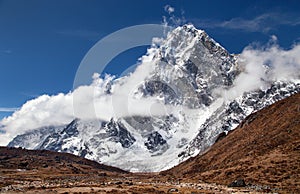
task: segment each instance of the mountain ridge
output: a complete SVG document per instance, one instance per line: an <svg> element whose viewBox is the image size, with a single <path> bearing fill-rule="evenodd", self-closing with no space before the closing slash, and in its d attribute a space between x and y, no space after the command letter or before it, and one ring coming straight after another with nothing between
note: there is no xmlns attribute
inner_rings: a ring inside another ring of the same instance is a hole
<svg viewBox="0 0 300 194"><path fill-rule="evenodd" d="M151 66L152 71L143 77L131 92L134 99L155 98L165 115L157 115L143 116L137 115L112 118L108 121L96 120L85 120L77 119L62 128L56 129L44 138L36 139L39 144L30 142L30 137L35 135L30 132L20 135L10 142L9 146L20 147L28 147L36 149L48 149L63 152L68 152L110 165L134 172L156 172L170 168L204 151L214 144L219 134L227 133L235 128L246 116L267 106L300 91L300 79L295 81L284 80L266 80L264 88L260 87L255 90L247 91L241 95L229 100L224 98L220 92L233 92L237 77L245 71L236 56L230 54L203 31L197 29L191 25L185 25L172 30L158 47L151 47L145 57L150 63L141 63L138 68ZM128 80L136 75L134 71L131 75L109 82L109 95L112 95L125 85ZM264 65L264 74L270 73L270 68ZM118 109L117 102L114 108ZM167 110L171 107L172 111Z"/></svg>

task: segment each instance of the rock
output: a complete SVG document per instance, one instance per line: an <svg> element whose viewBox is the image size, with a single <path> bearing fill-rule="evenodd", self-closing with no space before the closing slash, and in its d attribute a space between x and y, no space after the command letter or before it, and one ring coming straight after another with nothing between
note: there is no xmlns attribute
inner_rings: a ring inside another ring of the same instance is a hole
<svg viewBox="0 0 300 194"><path fill-rule="evenodd" d="M242 179L238 179L234 181L227 186L229 187L245 187L246 185L245 181Z"/></svg>
<svg viewBox="0 0 300 194"><path fill-rule="evenodd" d="M99 176L107 176L107 173L103 172L105 173L99 173Z"/></svg>
<svg viewBox="0 0 300 194"><path fill-rule="evenodd" d="M161 147L159 146L161 146L167 143L167 142L162 136L159 132L155 131L151 133L148 135L147 142L146 140L144 144L147 148L147 149L151 151L152 152L158 151Z"/></svg>
<svg viewBox="0 0 300 194"><path fill-rule="evenodd" d="M220 133L217 137L215 141L215 143L226 137L226 132L221 132L223 133Z"/></svg>
<svg viewBox="0 0 300 194"><path fill-rule="evenodd" d="M133 182L125 182L125 184L129 185L129 186L133 185Z"/></svg>
<svg viewBox="0 0 300 194"><path fill-rule="evenodd" d="M168 191L168 193L178 192L178 189L176 188L170 188Z"/></svg>
<svg viewBox="0 0 300 194"><path fill-rule="evenodd" d="M24 161L20 162L19 166L23 168L24 168L28 167L29 163L27 161Z"/></svg>
<svg viewBox="0 0 300 194"><path fill-rule="evenodd" d="M119 185L124 184L120 181L119 181L114 184Z"/></svg>

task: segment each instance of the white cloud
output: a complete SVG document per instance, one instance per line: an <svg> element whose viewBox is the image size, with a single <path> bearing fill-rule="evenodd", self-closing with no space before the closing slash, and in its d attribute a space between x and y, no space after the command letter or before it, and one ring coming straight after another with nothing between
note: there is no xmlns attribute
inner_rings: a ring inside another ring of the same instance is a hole
<svg viewBox="0 0 300 194"><path fill-rule="evenodd" d="M267 44L267 47L261 48L254 48L250 46L245 48L239 57L239 63L245 70L234 80L234 87L229 90L222 91L220 95L224 97L224 99L231 100L241 95L245 92L267 87L271 82L278 81L300 81L300 44L294 45L291 49L287 50L282 49L276 44L277 38L276 36L272 36L269 44Z"/></svg>
<svg viewBox="0 0 300 194"><path fill-rule="evenodd" d="M160 103L156 98L143 98L139 99L135 97L135 92L149 74L153 71L154 65L152 60L157 51L156 47L148 50L148 55L141 58L141 63L134 72L124 77L114 80L114 77L107 75L103 78L99 78L99 74L95 73L93 77L94 81L91 85L81 86L73 91L66 94L61 93L53 96L45 95L40 96L27 102L18 110L14 112L12 116L7 117L0 121L0 126L6 133L0 135L0 144L5 145L15 136L23 133L29 130L45 126L67 124L75 118L88 119L98 119L106 121L110 120L113 117L121 117L137 115L147 116L165 114L167 110L172 109L172 107L169 108ZM107 87L112 84L110 93L107 92ZM73 102L75 98L77 102Z"/></svg>
<svg viewBox="0 0 300 194"><path fill-rule="evenodd" d="M184 24L186 21L185 17L184 16L184 12L185 11L181 10L181 15L179 16L175 14L175 8L170 6L171 5L166 5L164 8L165 12L169 13L168 14L168 16L164 16L162 17L163 21L163 24L167 27L171 27L169 26L176 27L177 27Z"/></svg>
<svg viewBox="0 0 300 194"><path fill-rule="evenodd" d="M0 107L0 112L13 112L18 110L20 108L16 108L4 107Z"/></svg>
<svg viewBox="0 0 300 194"><path fill-rule="evenodd" d="M256 16L256 17L248 19L240 17L233 18L229 20L224 21L212 20L208 19L204 20L200 19L195 19L191 21L201 28L222 28L240 30L252 32L269 32L270 30L282 25L291 26L295 26L300 25L300 20L299 16L295 16L291 14L275 13L271 12L273 13L265 13L261 15Z"/></svg>
<svg viewBox="0 0 300 194"><path fill-rule="evenodd" d="M175 8L169 5L166 5L164 8L165 11L170 14L174 12L175 10Z"/></svg>

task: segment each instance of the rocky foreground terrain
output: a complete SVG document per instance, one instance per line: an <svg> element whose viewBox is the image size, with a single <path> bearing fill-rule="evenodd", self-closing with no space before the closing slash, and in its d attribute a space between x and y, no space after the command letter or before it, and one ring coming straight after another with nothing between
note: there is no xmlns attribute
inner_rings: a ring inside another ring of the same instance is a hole
<svg viewBox="0 0 300 194"><path fill-rule="evenodd" d="M200 193L220 193L218 192L232 193L246 191L249 189L239 189L229 188L225 186L213 184L208 184L201 181L197 181L183 182L179 179L175 179L171 177L164 177L156 173L144 174L137 174L129 173L120 169L99 164L95 162L69 154L63 153L59 153L43 150L27 150L20 148L14 148L0 147L0 181L1 193L91 193Z"/></svg>
<svg viewBox="0 0 300 194"><path fill-rule="evenodd" d="M247 117L235 130L226 135L221 133L216 143L204 154L193 158L169 170L159 173L130 173L117 168L111 167L69 154L42 150L27 150L20 148L14 148L0 147L0 193L123 193L300 193L300 94L296 94Z"/></svg>

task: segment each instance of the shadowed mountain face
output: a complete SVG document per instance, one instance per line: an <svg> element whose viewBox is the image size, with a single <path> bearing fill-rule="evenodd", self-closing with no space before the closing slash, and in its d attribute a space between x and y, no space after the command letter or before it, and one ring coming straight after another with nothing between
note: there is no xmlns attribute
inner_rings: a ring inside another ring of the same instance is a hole
<svg viewBox="0 0 300 194"><path fill-rule="evenodd" d="M300 94L295 94L268 107L260 111L250 115L233 131L226 136L220 137L216 143L204 154L191 158L183 163L167 171L162 172L161 175L166 175L189 179L197 179L224 184L228 184L237 179L243 179L249 185L254 184L282 192L300 193L300 98Z"/></svg>

